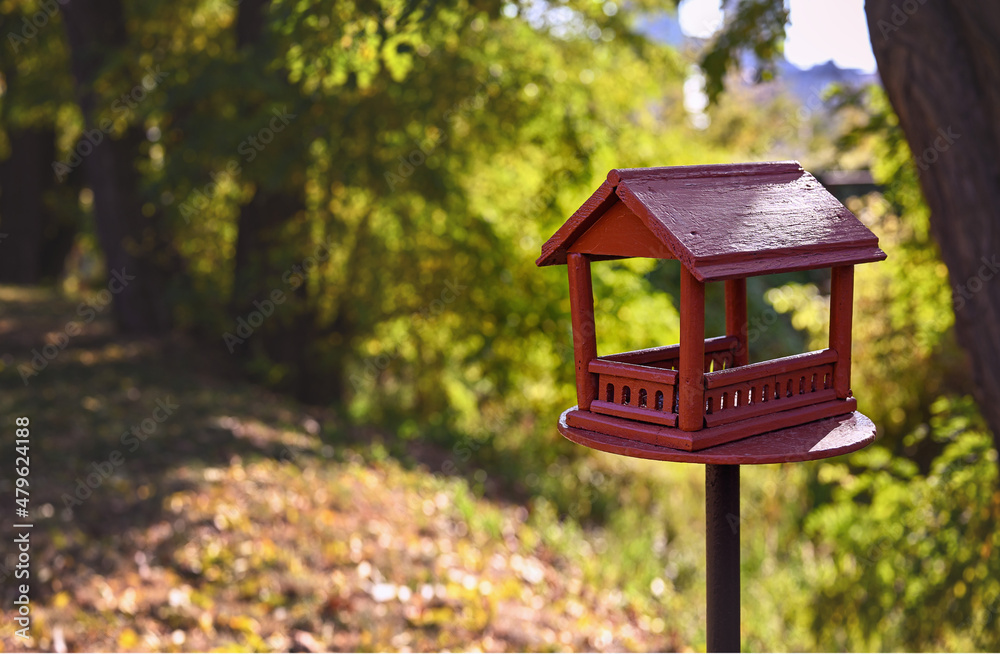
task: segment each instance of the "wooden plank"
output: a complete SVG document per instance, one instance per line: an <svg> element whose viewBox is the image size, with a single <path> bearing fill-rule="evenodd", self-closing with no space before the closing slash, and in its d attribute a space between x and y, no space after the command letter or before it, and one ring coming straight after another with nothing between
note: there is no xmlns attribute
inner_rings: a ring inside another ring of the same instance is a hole
<svg viewBox="0 0 1000 654"><path fill-rule="evenodd" d="M738 339L738 344L733 352L735 366L744 366L749 363L747 313L747 301L746 278L729 280L725 281L726 331L727 336Z"/></svg>
<svg viewBox="0 0 1000 654"><path fill-rule="evenodd" d="M597 396L597 376L588 370L589 363L597 357L592 283L590 269L590 263L585 254L569 254L567 261L575 362L578 406L586 410Z"/></svg>
<svg viewBox="0 0 1000 654"><path fill-rule="evenodd" d="M705 353L719 352L731 350L738 345L739 341L738 337L728 335L727 335L705 339Z"/></svg>
<svg viewBox="0 0 1000 654"><path fill-rule="evenodd" d="M647 364L665 360L679 358L680 347L678 343L666 346L662 346L601 356L599 360L639 364ZM740 342L737 338L727 335L705 339L705 352L709 353L730 350Z"/></svg>
<svg viewBox="0 0 1000 654"><path fill-rule="evenodd" d="M595 399L591 404L590 410L597 413L601 413L628 419L668 426L676 426L677 413L633 406L627 406Z"/></svg>
<svg viewBox="0 0 1000 654"><path fill-rule="evenodd" d="M614 375L620 377L669 385L675 385L679 373L675 370L671 370L605 360L598 358L590 361L589 368L590 373Z"/></svg>
<svg viewBox="0 0 1000 654"><path fill-rule="evenodd" d="M673 254L623 202L617 202L609 209L582 235L568 248L570 252L610 255L621 257L644 257L662 259L674 259Z"/></svg>
<svg viewBox="0 0 1000 654"><path fill-rule="evenodd" d="M837 352L837 360L834 370L834 384L838 397L845 398L851 394L850 388L853 305L854 266L833 267L831 279L830 322L829 340L830 348Z"/></svg>
<svg viewBox="0 0 1000 654"><path fill-rule="evenodd" d="M703 428L704 398L703 392L705 355L704 320L704 284L696 279L687 268L681 268L681 315L680 351L678 391L679 395L678 426L685 431L694 431Z"/></svg>
<svg viewBox="0 0 1000 654"><path fill-rule="evenodd" d="M766 402L758 401L738 407L710 413L705 415L705 422L708 428L769 414L775 414L783 411L813 404L818 404L837 399L836 391L832 388L803 394L797 394L790 398L784 397L778 400L770 400Z"/></svg>
<svg viewBox="0 0 1000 654"><path fill-rule="evenodd" d="M696 276L703 281L718 281L767 274L776 274L824 268L848 264L857 264L880 261L886 258L886 254L875 245L832 250L825 252L772 252L766 257L757 258L752 256L708 263L699 261L694 263Z"/></svg>
<svg viewBox="0 0 1000 654"><path fill-rule="evenodd" d="M613 185L605 181L591 196L556 232L542 247L540 256L536 261L536 266L545 266L559 264L565 264L567 260L567 248L581 235L609 208L618 201Z"/></svg>
<svg viewBox="0 0 1000 654"><path fill-rule="evenodd" d="M801 172L803 169L798 161L788 160L787 161L720 164L711 164L680 166L613 169L608 173L608 181L614 186L619 185L622 181L639 180L646 178L662 178L681 179L721 177L756 176L764 174L791 173Z"/></svg>
<svg viewBox="0 0 1000 654"><path fill-rule="evenodd" d="M836 362L838 355L834 350L828 349L795 355L724 370L705 373L705 388L714 389L771 376L777 376L798 370Z"/></svg>
<svg viewBox="0 0 1000 654"><path fill-rule="evenodd" d="M601 356L598 360L605 361L611 361L641 365L665 360L674 359L679 357L679 344L672 344L674 345L662 346Z"/></svg>
<svg viewBox="0 0 1000 654"><path fill-rule="evenodd" d="M817 420L839 415L849 414L856 410L856 401L852 398L845 400L837 399L820 404L793 409L761 418L737 422L690 432L677 428L643 423L613 416L597 414L588 411L570 410L565 414L569 426L642 443L692 452L776 430L802 425Z"/></svg>
<svg viewBox="0 0 1000 654"><path fill-rule="evenodd" d="M690 451L692 442L690 433L675 428L644 423L612 416L577 410L567 413L567 423L571 426L641 442Z"/></svg>
<svg viewBox="0 0 1000 654"><path fill-rule="evenodd" d="M572 442L604 452L652 460L703 464L738 465L771 464L817 460L841 455L858 450L873 442L876 434L875 426L868 418L856 411L746 438L693 452L638 441L570 426L567 416L576 411L575 407L565 411L560 417L558 427L560 433Z"/></svg>
<svg viewBox="0 0 1000 654"><path fill-rule="evenodd" d="M856 410L856 401L851 398L846 400L838 399L820 404L806 406L761 417L709 428L692 434L692 450L698 450L774 430L787 428L828 417L850 413Z"/></svg>

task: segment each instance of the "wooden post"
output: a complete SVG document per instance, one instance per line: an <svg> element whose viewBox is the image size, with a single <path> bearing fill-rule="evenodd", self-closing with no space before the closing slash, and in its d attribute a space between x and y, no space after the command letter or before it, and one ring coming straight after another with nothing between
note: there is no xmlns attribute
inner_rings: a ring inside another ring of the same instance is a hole
<svg viewBox="0 0 1000 654"><path fill-rule="evenodd" d="M704 396L705 337L704 330L704 308L705 286L703 282L698 281L686 267L682 266L681 272L680 343L678 390L679 394L678 409L678 427L685 431L697 431L703 427L705 403Z"/></svg>
<svg viewBox="0 0 1000 654"><path fill-rule="evenodd" d="M589 258L584 254L568 253L567 262L575 361L578 408L583 411L589 410L592 401L597 399L597 391L598 375L590 373L588 369L590 361L597 357L592 283Z"/></svg>
<svg viewBox="0 0 1000 654"><path fill-rule="evenodd" d="M847 398L850 393L851 356L853 307L854 267L851 265L832 267L831 287L830 330L829 347L837 352L837 361L834 368L833 383L838 398Z"/></svg>
<svg viewBox="0 0 1000 654"><path fill-rule="evenodd" d="M734 352L734 366L743 366L749 364L747 313L746 278L725 280L726 330L727 336L735 336L739 338L740 342L738 349Z"/></svg>
<svg viewBox="0 0 1000 654"><path fill-rule="evenodd" d="M739 652L741 647L740 558L740 465L708 465L705 472L706 500L706 576L707 652Z"/></svg>

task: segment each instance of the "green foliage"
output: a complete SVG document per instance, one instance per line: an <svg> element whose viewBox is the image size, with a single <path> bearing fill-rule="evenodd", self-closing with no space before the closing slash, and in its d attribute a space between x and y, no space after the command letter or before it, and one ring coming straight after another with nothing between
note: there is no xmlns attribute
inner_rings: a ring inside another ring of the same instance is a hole
<svg viewBox="0 0 1000 654"><path fill-rule="evenodd" d="M813 575L820 588L814 607L813 630L832 648L995 651L1000 644L996 623L1000 607L1000 535L995 528L1000 514L1000 494L997 490L997 454L971 399L935 401L931 423L913 437L938 441L944 449L924 476L908 461L893 457L883 448L874 448L852 458L852 467L836 463L823 464L819 478L834 486L833 502L811 513L805 530L816 539L820 552Z"/></svg>
<svg viewBox="0 0 1000 654"><path fill-rule="evenodd" d="M35 0L5 0L0 6L0 32L3 36L3 46L0 50L0 73L2 77L0 88L0 118L5 131L11 128L37 128L50 126L56 123L66 125L74 108L67 47L62 36L64 28L58 10L50 14L51 6ZM0 152L6 158L6 142ZM39 28L32 20L45 23Z"/></svg>
<svg viewBox="0 0 1000 654"><path fill-rule="evenodd" d="M819 117L803 117L788 96L769 100L742 90L718 99L706 130L689 127L681 89L691 61L634 33L634 21L653 4L569 2L542 13L537 6L472 0L447 3L324 0L268 3L261 33L240 44L236 32L246 3L187 0L127 4L128 41L93 84L98 107L86 117L75 104L59 15L15 57L3 50L3 130L50 125L57 130L61 155L73 149L87 121L115 118L109 139L137 129L148 136L135 154L145 211L160 212L183 266L169 291L176 324L225 360L224 334L277 289L286 299L236 351L240 367L263 383L326 403L338 460L302 463L345 512L353 499L398 484L405 520L420 514L412 538L440 511L461 554L480 565L473 550L511 546L522 561L534 556L569 580L544 597L561 611L614 587L642 632L663 638L618 643L691 648L701 645L702 481L697 468L649 464L590 454L553 434L556 415L574 401L569 309L563 268L536 269L538 247L601 181L609 168L756 159L803 149L817 166L837 156L870 165L884 192L847 203L879 235L889 260L857 270L853 386L863 411L879 423L880 447L843 461L752 470L744 475L745 574L746 642L754 648L997 648L997 458L969 399L967 374L954 340L946 270L937 256L910 153L883 93L832 94L852 129L836 144ZM677 342L677 263L629 260L594 264L599 352L606 353ZM751 354L756 361L827 345L828 277L822 271L749 280ZM311 586L300 603L281 589L301 582L307 562L263 544L254 563L288 578L232 578L232 554L213 537L169 553L178 565L215 570L192 601L209 607L218 596L261 599L260 621L287 604L294 623L334 596ZM223 397L179 377L168 388L197 409L190 424L172 423L147 465L187 443L210 443L220 405L252 435L294 432L302 404L271 410L272 396L245 389ZM85 387L89 434L130 405L104 386L160 369L159 363L111 364L124 356L117 345L84 353L33 396L9 376L11 397L47 416L52 396L70 402ZM782 2L743 0L703 62L713 100L725 76L747 51L766 64L779 52L787 13ZM464 649L504 601L525 602L521 581L499 578L494 598L484 600L458 580L443 581L457 602L390 623L441 635L420 644ZM395 635L371 616L333 608L362 649L385 645ZM165 79L128 113L113 111L114 101L142 80L148 67L162 67ZM445 480L398 468L420 447L443 452ZM317 540L329 540L331 566L358 566L341 546L351 535L328 527L322 512ZM239 639L230 647L265 649L251 621L228 615L219 625ZM305 494L313 482L268 461L250 468ZM723 332L721 288L709 285L707 332ZM36 2L4 1L4 28L38 11ZM86 279L96 249L89 231L80 239L74 265ZM528 515L488 503L483 497L499 492L532 509ZM105 455L99 441L76 439L80 460ZM175 496L214 519L195 488ZM226 450L215 463L235 480L242 468ZM248 542L259 536L245 515L230 525ZM399 577L416 588L435 573L419 567ZM366 555L385 556L385 570L405 564L368 542ZM131 627L118 633L123 649L137 642ZM89 212L94 194L86 191L77 210ZM207 501L222 502L225 489L214 487ZM72 433L55 414L53 433ZM364 445L341 446L357 430ZM202 482L179 465L184 484ZM535 578L534 562L516 573ZM65 536L83 549L84 534Z"/></svg>

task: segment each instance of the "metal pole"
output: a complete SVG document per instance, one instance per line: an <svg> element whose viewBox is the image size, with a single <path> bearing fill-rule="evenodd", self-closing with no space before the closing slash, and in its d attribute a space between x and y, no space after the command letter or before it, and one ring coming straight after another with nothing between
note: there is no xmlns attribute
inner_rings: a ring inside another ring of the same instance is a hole
<svg viewBox="0 0 1000 654"><path fill-rule="evenodd" d="M740 634L740 554L739 521L740 510L739 465L710 465L706 466L706 549L707 571L707 651L712 652L739 652L741 647Z"/></svg>

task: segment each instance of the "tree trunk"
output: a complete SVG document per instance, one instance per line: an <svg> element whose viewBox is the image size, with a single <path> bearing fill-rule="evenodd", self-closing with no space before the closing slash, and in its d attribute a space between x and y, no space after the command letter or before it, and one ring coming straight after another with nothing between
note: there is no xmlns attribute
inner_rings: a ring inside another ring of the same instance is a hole
<svg viewBox="0 0 1000 654"><path fill-rule="evenodd" d="M917 162L922 189L931 211L931 227L949 271L953 290L957 339L967 351L978 394L977 401L993 433L995 446L1000 450L1000 223L997 219L1000 208L1000 3L959 0L866 0L866 10L872 44L882 81Z"/></svg>
<svg viewBox="0 0 1000 654"><path fill-rule="evenodd" d="M143 203L139 191L139 177L134 164L143 135L141 128L131 127L122 138L115 139L96 125L99 99L92 86L102 70L127 44L124 14L120 0L65 0L62 4L78 101L88 133L93 135L91 152L83 157L83 165L89 185L94 195L94 210L98 239L105 256L109 274L128 281L114 296L114 313L119 330L128 333L162 333L170 327L169 313L165 290L175 260L166 240L157 228L157 213L147 217L142 214ZM143 79L137 79L135 84L143 84Z"/></svg>
<svg viewBox="0 0 1000 654"><path fill-rule="evenodd" d="M246 355L253 351L254 345L273 363L283 365L290 371L282 386L301 401L317 404L341 399L344 389L340 370L329 370L327 362L318 360L312 349L320 336L315 311L306 300L306 284L300 285L294 290L280 279L282 272L296 261L290 260L282 266L275 266L270 254L281 252L280 229L305 207L301 190L286 179L287 186L275 189L265 189L259 185L250 201L240 208L234 266L234 280L230 306L234 319L245 318L257 309L254 303L267 300L272 290L280 290L290 298L294 296L297 302L288 301L274 308L275 313L281 312L284 317L268 318L252 337L257 343L243 345L237 352ZM266 59L259 50L268 47L265 40L266 12L272 0L242 0L235 25L237 45L245 60ZM295 252L298 248L288 248L288 252Z"/></svg>
<svg viewBox="0 0 1000 654"><path fill-rule="evenodd" d="M41 254L44 234L52 219L44 204L44 195L52 179L51 164L55 155L55 133L50 129L41 130L28 129L9 132L10 157L0 165L0 253L0 283L34 284L39 282L42 267Z"/></svg>

